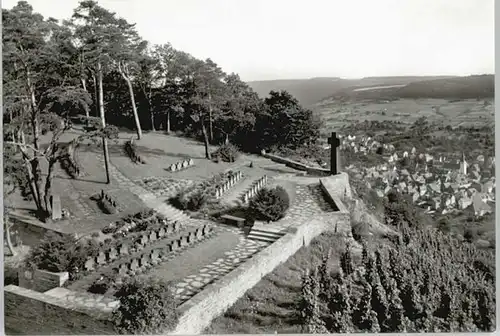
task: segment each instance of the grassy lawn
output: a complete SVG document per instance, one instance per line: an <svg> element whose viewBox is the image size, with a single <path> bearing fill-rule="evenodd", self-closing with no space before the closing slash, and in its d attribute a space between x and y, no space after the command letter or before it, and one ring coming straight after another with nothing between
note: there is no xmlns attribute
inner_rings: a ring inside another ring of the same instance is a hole
<svg viewBox="0 0 500 336"><path fill-rule="evenodd" d="M236 247L239 241L239 236L233 232L227 231L223 231L215 237L204 241L184 251L180 255L169 261L161 264L155 267L145 275L159 278L165 281L179 281L190 275L197 274L205 266L214 262L218 259L225 257L224 253Z"/></svg>
<svg viewBox="0 0 500 336"><path fill-rule="evenodd" d="M297 308L301 287L301 276L306 269L313 267L321 262L323 254L332 248L332 255L330 269L335 271L338 267L339 252L343 250L343 240L339 237L332 233L325 233L313 240L309 246L301 248L298 252L264 278L241 298L223 315L215 319L210 326L203 332L210 334L257 333L301 333L301 327Z"/></svg>

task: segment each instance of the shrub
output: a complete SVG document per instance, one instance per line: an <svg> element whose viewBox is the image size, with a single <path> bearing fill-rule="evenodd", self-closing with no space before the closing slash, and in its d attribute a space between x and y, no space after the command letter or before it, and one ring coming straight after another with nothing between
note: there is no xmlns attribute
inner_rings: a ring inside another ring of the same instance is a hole
<svg viewBox="0 0 500 336"><path fill-rule="evenodd" d="M288 194L284 188L278 185L277 187L270 189L265 188L260 190L254 199L251 200L249 206L249 211L251 215L257 219L261 219L269 221L277 221L283 217L290 206L290 199Z"/></svg>
<svg viewBox="0 0 500 336"><path fill-rule="evenodd" d="M120 334L155 334L166 333L172 330L178 322L178 314L176 310L176 305L173 294L170 289L170 284L150 278L146 279L133 279L123 284L115 295L119 298L120 302L119 308L113 312L113 321L116 331Z"/></svg>
<svg viewBox="0 0 500 336"><path fill-rule="evenodd" d="M352 225L351 229L352 233L354 239L358 241L361 240L369 235L369 227L368 223L364 222L353 222Z"/></svg>
<svg viewBox="0 0 500 336"><path fill-rule="evenodd" d="M70 276L83 268L88 257L97 255L98 251L98 246L94 240L77 241L74 237L67 235L62 235L49 231L38 245L33 247L29 255L26 259L26 263L29 268L37 268L53 272L70 272Z"/></svg>
<svg viewBox="0 0 500 336"><path fill-rule="evenodd" d="M88 289L87 291L91 293L104 295L114 283L114 280L110 277L105 275L98 279L93 283L91 285Z"/></svg>
<svg viewBox="0 0 500 336"><path fill-rule="evenodd" d="M188 193L184 190L183 190L169 200L170 204L171 204L177 208L183 210L197 211L201 209L203 205L205 205L208 199L207 194L202 191L196 191L192 193Z"/></svg>
<svg viewBox="0 0 500 336"><path fill-rule="evenodd" d="M235 162L239 155L239 149L235 145L228 143L229 144L224 144L222 145L213 153L214 157L218 157L220 159L225 162Z"/></svg>

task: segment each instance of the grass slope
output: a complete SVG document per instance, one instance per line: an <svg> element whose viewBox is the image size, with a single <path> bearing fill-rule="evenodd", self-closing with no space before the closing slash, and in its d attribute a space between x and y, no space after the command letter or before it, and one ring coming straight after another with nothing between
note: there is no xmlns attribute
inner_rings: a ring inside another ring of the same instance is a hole
<svg viewBox="0 0 500 336"><path fill-rule="evenodd" d="M300 298L302 274L305 270L316 266L321 260L325 252L332 248L332 255L330 269L339 268L338 260L341 252L344 248L343 239L332 233L325 233L313 240L309 246L303 247L283 264L276 268L273 272L266 276L233 305L225 314L215 319L209 327L205 330L203 334L231 334L236 333L240 334L273 333L302 333L297 306Z"/></svg>

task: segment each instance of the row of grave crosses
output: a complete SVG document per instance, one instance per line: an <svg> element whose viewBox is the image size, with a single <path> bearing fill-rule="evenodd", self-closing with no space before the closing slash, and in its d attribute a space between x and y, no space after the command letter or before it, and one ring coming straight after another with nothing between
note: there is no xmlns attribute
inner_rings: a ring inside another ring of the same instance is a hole
<svg viewBox="0 0 500 336"><path fill-rule="evenodd" d="M251 198L252 198L267 184L268 180L268 178L266 174L259 179L253 183L249 189L245 192L242 198L243 198L243 203L245 204L249 202Z"/></svg>
<svg viewBox="0 0 500 336"><path fill-rule="evenodd" d="M175 172L180 170L185 169L189 167L194 165L194 162L192 158L188 159L190 160L183 160L171 165L170 167L170 171Z"/></svg>
<svg viewBox="0 0 500 336"><path fill-rule="evenodd" d="M236 184L236 183L242 179L243 175L239 170L238 172L230 176L228 181L227 181L220 186L216 188L216 198L220 198L223 194Z"/></svg>
<svg viewBox="0 0 500 336"><path fill-rule="evenodd" d="M125 256L129 255L134 252L134 248L129 248L128 243L122 243L116 247L112 247L104 251L100 251L96 257L90 258L87 259L84 267L86 271L93 271L99 267ZM206 225L196 228L195 230L190 232L158 249L157 254L159 252L168 253L176 250L203 238L213 231L211 225ZM148 235L144 235L138 240L142 248L135 250L135 252L139 252L150 242L159 239L167 238L174 231L161 228L156 232L152 232Z"/></svg>

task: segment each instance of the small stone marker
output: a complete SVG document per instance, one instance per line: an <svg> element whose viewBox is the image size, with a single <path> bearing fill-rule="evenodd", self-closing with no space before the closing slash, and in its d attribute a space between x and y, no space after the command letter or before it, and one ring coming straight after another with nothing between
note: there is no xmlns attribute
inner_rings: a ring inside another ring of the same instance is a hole
<svg viewBox="0 0 500 336"><path fill-rule="evenodd" d="M177 168L175 164L173 164L170 166L170 170L173 172L174 172L178 169L175 168Z"/></svg>
<svg viewBox="0 0 500 336"><path fill-rule="evenodd" d="M151 251L150 257L152 262L157 262L159 259L160 251L157 249L155 249Z"/></svg>
<svg viewBox="0 0 500 336"><path fill-rule="evenodd" d="M145 267L149 265L150 261L149 255L145 254L143 254L140 258L140 265L141 267Z"/></svg>
<svg viewBox="0 0 500 336"><path fill-rule="evenodd" d="M194 162L192 158L190 158L188 162L189 166L195 165L194 164Z"/></svg>
<svg viewBox="0 0 500 336"><path fill-rule="evenodd" d="M176 166L176 170L178 171L182 169L182 163L181 162L177 162Z"/></svg>
<svg viewBox="0 0 500 336"><path fill-rule="evenodd" d="M96 259L97 264L102 265L106 263L106 257L104 253L104 252L100 251Z"/></svg>
<svg viewBox="0 0 500 336"><path fill-rule="evenodd" d="M131 271L135 271L137 270L139 266L139 262L138 259L133 259L130 264L130 269Z"/></svg>
<svg viewBox="0 0 500 336"><path fill-rule="evenodd" d="M155 231L151 231L148 237L150 242L155 241L157 240L157 233Z"/></svg>
<svg viewBox="0 0 500 336"><path fill-rule="evenodd" d="M248 196L245 192L243 199L244 203L247 203L248 201Z"/></svg>
<svg viewBox="0 0 500 336"><path fill-rule="evenodd" d="M168 223L165 230L166 231L166 235L167 235L171 234L174 230L173 225L173 223Z"/></svg>
<svg viewBox="0 0 500 336"><path fill-rule="evenodd" d="M180 249L181 248L185 245L184 244L183 245L184 241L182 237L176 240L177 241L177 245Z"/></svg>
<svg viewBox="0 0 500 336"><path fill-rule="evenodd" d="M161 238L159 239L163 238L166 234L165 228L161 227L158 231L157 233L159 238Z"/></svg>
<svg viewBox="0 0 500 336"><path fill-rule="evenodd" d="M128 269L127 264L121 264L118 268L118 274L123 275L127 274Z"/></svg>
<svg viewBox="0 0 500 336"><path fill-rule="evenodd" d="M203 231L203 235L206 236L209 232L209 227L208 225L204 225L202 229Z"/></svg>
<svg viewBox="0 0 500 336"><path fill-rule="evenodd" d="M195 232L196 234L197 239L201 239L203 237L203 233L201 228L197 228Z"/></svg>
<svg viewBox="0 0 500 336"><path fill-rule="evenodd" d="M128 268L126 264L121 264L118 269L118 274L123 275L127 274Z"/></svg>
<svg viewBox="0 0 500 336"><path fill-rule="evenodd" d="M62 210L60 196L56 195L53 195L52 198L52 220L58 220L62 218Z"/></svg>
<svg viewBox="0 0 500 336"><path fill-rule="evenodd" d="M176 231L180 228L180 224L176 221L174 221L173 224L173 230Z"/></svg>
<svg viewBox="0 0 500 336"><path fill-rule="evenodd" d="M185 160L182 162L182 166L183 168L187 168L189 165L189 164L187 160Z"/></svg>
<svg viewBox="0 0 500 336"><path fill-rule="evenodd" d="M109 250L108 251L108 260L112 261L116 259L117 259L117 252L115 248L113 247Z"/></svg>
<svg viewBox="0 0 500 336"><path fill-rule="evenodd" d="M148 243L148 239L147 235L143 235L140 237L139 244L143 246L144 246Z"/></svg>
<svg viewBox="0 0 500 336"><path fill-rule="evenodd" d="M94 260L91 258L89 258L85 263L84 267L86 271L93 271L95 269L94 266Z"/></svg>
<svg viewBox="0 0 500 336"><path fill-rule="evenodd" d="M168 253L173 251L174 247L173 248L173 243L169 243L171 244L167 244L165 248L165 249L167 252Z"/></svg>
<svg viewBox="0 0 500 336"><path fill-rule="evenodd" d="M127 244L123 243L118 246L118 254L121 255L128 255L128 248Z"/></svg>

